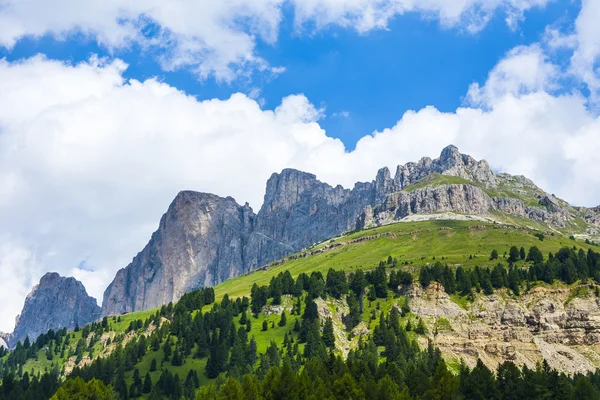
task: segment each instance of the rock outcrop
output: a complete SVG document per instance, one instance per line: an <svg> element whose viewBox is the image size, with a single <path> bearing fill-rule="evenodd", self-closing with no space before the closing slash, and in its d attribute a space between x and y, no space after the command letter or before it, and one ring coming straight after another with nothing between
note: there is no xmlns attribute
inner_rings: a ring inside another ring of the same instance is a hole
<svg viewBox="0 0 600 400"><path fill-rule="evenodd" d="M473 368L478 358L494 370L502 362L509 360L520 366L535 368L537 362L546 360L552 368L571 373L585 373L596 370L600 362L600 301L595 294L596 290L585 286L570 288L565 286L556 288L538 287L518 297L513 296L505 291L498 291L491 296L476 295L475 300L464 309L450 299L440 284L434 283L425 290L415 283L408 291L411 310L425 320L429 330L429 337L448 359L463 360Z"/></svg>
<svg viewBox="0 0 600 400"><path fill-rule="evenodd" d="M57 330L64 327L72 329L78 325L83 326L99 318L101 314L101 309L94 298L88 295L82 283L71 277L62 277L57 273L47 273L41 279L38 285L36 285L27 297L21 313L17 318L15 328L9 339L8 344L12 347L19 341L24 341L26 337L33 341L41 334L51 329Z"/></svg>
<svg viewBox="0 0 600 400"><path fill-rule="evenodd" d="M184 191L179 193L160 222L159 228L144 249L136 256L128 267L120 270L104 294L103 311L105 315L117 314L150 308L178 300L185 292L201 287L213 285L248 271L264 263L292 252L292 248L253 231L256 216L248 205L239 206L232 197L224 198L212 194Z"/></svg>
<svg viewBox="0 0 600 400"><path fill-rule="evenodd" d="M120 271L105 292L103 302L103 315L111 315L155 307L178 299L187 291L220 283L229 278L248 272L294 252L347 231L389 223L415 215L451 212L470 215L487 215L498 212L563 227L572 218L561 202L542 191L525 178L493 173L486 161L476 161L470 156L461 154L455 146L447 146L438 159L422 158L419 162L398 166L393 179L388 168L381 168L373 182L356 183L353 189L331 186L318 180L315 175L291 169L273 174L267 182L264 203L256 215L248 205L240 206L232 197L224 198L210 194L185 191L177 195L148 244L133 260L131 264ZM441 184L429 183L408 187L429 176L451 176L460 178L461 183ZM537 205L526 204L522 197L536 195ZM506 186L516 190L515 197L498 195L506 193Z"/></svg>

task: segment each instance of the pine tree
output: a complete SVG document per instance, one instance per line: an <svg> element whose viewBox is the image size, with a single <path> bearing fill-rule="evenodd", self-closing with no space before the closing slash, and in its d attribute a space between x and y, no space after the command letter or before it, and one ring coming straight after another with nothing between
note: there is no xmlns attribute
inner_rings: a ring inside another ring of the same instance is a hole
<svg viewBox="0 0 600 400"><path fill-rule="evenodd" d="M167 339L163 347L164 357L164 361L169 361L170 357L172 354L172 349L169 338Z"/></svg>
<svg viewBox="0 0 600 400"><path fill-rule="evenodd" d="M304 348L304 356L308 359L315 357L325 358L326 354L325 347L321 338L320 331L320 323L318 319L316 319L311 322L307 322L309 326L306 338L306 344Z"/></svg>
<svg viewBox="0 0 600 400"><path fill-rule="evenodd" d="M149 372L147 372L144 380L142 392L146 394L151 392L152 388L152 381L151 376Z"/></svg>
<svg viewBox="0 0 600 400"><path fill-rule="evenodd" d="M424 334L428 331L427 330L424 322L423 319L419 319L418 325L417 326L414 331L415 331L415 333L423 335Z"/></svg>
<svg viewBox="0 0 600 400"><path fill-rule="evenodd" d="M262 331L267 331L268 329L268 323L265 319L262 324Z"/></svg>
<svg viewBox="0 0 600 400"><path fill-rule="evenodd" d="M527 261L532 262L535 264L540 264L542 263L544 259L543 255L540 250L535 246L531 246L529 250L526 260Z"/></svg>
<svg viewBox="0 0 600 400"><path fill-rule="evenodd" d="M360 307L359 301L354 293L355 292L351 292L346 296L346 300L349 307L349 314L345 317L345 321L346 329L350 330L354 328L360 321L361 316Z"/></svg>
<svg viewBox="0 0 600 400"><path fill-rule="evenodd" d="M490 260L494 260L498 259L498 253L496 249L493 249L490 256Z"/></svg>
<svg viewBox="0 0 600 400"><path fill-rule="evenodd" d="M281 318L278 324L281 327L285 326L287 322L287 319L285 311L283 311L281 317Z"/></svg>
<svg viewBox="0 0 600 400"><path fill-rule="evenodd" d="M243 389L241 384L233 377L229 377L225 383L220 387L219 394L219 398L231 400L242 400L245 398Z"/></svg>
<svg viewBox="0 0 600 400"><path fill-rule="evenodd" d="M155 358L153 358L151 362L150 368L150 372L153 372L157 370L157 362Z"/></svg>
<svg viewBox="0 0 600 400"><path fill-rule="evenodd" d="M333 322L331 317L329 317L326 321L323 330L322 339L326 347L333 348L335 347L335 339L333 326Z"/></svg>
<svg viewBox="0 0 600 400"><path fill-rule="evenodd" d="M509 252L509 256L508 261L512 263L513 263L519 260L520 258L520 254L519 249L515 246L511 246Z"/></svg>
<svg viewBox="0 0 600 400"><path fill-rule="evenodd" d="M525 260L526 258L526 253L524 247L522 247L521 246L519 255L521 260Z"/></svg>

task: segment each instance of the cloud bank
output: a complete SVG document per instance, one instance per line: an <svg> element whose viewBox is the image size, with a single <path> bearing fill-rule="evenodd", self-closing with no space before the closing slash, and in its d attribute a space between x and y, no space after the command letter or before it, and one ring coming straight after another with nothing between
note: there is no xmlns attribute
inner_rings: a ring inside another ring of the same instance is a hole
<svg viewBox="0 0 600 400"><path fill-rule="evenodd" d="M22 38L49 35L60 40L76 35L82 35L113 51L139 45L144 50L155 50L164 69L190 68L201 80L213 75L217 80L230 81L258 70L273 75L281 71L280 66L272 66L256 52L257 41L272 44L276 43L283 16L282 9L289 6L293 9L295 24L299 31L306 30L310 32L330 26L349 27L362 34L374 29L385 29L392 18L410 12L416 12L427 18L436 18L445 26L463 28L472 32L481 30L495 13L502 13L512 28L523 18L524 12L532 8L545 6L549 0L310 0L187 0L175 1L153 0L130 0L125 2L117 0L54 0L1 0L0 5L0 47L11 48Z"/></svg>
<svg viewBox="0 0 600 400"><path fill-rule="evenodd" d="M128 65L117 59L103 60L94 57L77 66L39 56L16 62L0 61L0 281L0 330L10 331L26 295L45 271L52 270L81 279L98 301L117 269L125 266L146 243L172 198L182 189L212 192L260 207L266 180L271 173L290 166L315 173L325 182L350 186L357 181L372 180L378 168L437 155L449 142L477 158L486 158L496 170L526 175L547 190L576 204L595 206L600 202L600 177L595 170L600 163L600 121L597 114L600 97L600 4L593 0L583 0L578 18L570 25L548 29L541 43L513 48L490 72L486 81L466 88L464 106L448 114L431 107L405 113L392 128L366 134L351 152L321 128L318 121L328 113L301 94L286 96L274 110L264 109L257 91L252 97L237 93L227 100L200 100L155 79L140 82L122 77ZM297 32L304 34L331 27L351 28L360 34L386 27L395 16L411 12L466 32L479 32L494 14L502 14L513 29L530 9L547 6L548 0L259 0L250 2L237 0L168 2L153 0L116 1L58 0L51 3L35 0L0 0L0 47L11 48L22 38L49 35L60 40L82 35L115 53L133 46L155 53L164 69L188 68L200 78L230 81L257 71L275 75L284 71L257 54L257 42L276 44L283 19L282 8L291 7ZM567 51L568 64L555 62L555 53Z"/></svg>
<svg viewBox="0 0 600 400"><path fill-rule="evenodd" d="M263 109L256 101L240 93L226 100L199 100L153 78L143 82L123 79L124 62L92 59L77 66L39 56L18 62L0 61L0 204L0 278L4 283L0 298L0 330L11 330L15 315L19 312L26 294L44 272L50 270L77 277L98 300L117 269L124 267L148 240L162 213L179 190L189 189L233 196L240 203L247 201L256 209L261 205L265 182L271 173L289 166L314 173L325 182L350 186L356 181L372 180L378 168L416 160L422 156L437 156L442 148L451 142L477 158L486 158L496 170L528 176L544 188L576 204L595 205L600 202L600 177L595 169L600 162L600 119L587 108L587 98L577 93L553 94L557 69L538 45L511 50L490 73L486 83L469 87L464 108L445 114L432 107L405 113L394 127L364 136L350 153L339 140L329 137L318 122L327 111L316 107L302 94L286 96L275 110Z"/></svg>

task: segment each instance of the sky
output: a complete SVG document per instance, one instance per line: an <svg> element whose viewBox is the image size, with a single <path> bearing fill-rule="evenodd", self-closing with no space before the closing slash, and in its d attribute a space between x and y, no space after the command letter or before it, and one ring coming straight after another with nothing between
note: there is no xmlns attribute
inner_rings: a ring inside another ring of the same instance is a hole
<svg viewBox="0 0 600 400"><path fill-rule="evenodd" d="M0 331L10 332L27 295L45 272L52 271L81 280L98 303L117 270L126 266L147 242L173 197L181 190L195 190L233 197L241 204L248 202L257 212L261 205L266 181L271 174L289 166L317 174L320 181L352 187L355 181L371 181L379 168L436 156L449 143L478 159L487 159L494 170L527 176L544 189L576 205L600 205L600 27L600 1L510 0L211 0L105 0L0 0L0 287Z"/></svg>

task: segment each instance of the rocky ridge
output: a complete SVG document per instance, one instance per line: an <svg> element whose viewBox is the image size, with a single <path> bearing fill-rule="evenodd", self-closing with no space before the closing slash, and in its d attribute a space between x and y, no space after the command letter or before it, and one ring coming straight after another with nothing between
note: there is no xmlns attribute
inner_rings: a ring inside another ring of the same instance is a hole
<svg viewBox="0 0 600 400"><path fill-rule="evenodd" d="M600 300L597 294L598 286L584 285L572 288L565 286L555 288L538 287L516 297L504 291L499 291L489 296L479 295L464 309L450 299L440 284L434 283L425 289L415 283L407 292L412 312L423 318L428 327L429 338L440 349L447 360L463 360L472 368L480 358L488 367L495 369L500 363L509 360L520 366L535 368L537 362L544 360L553 368L570 373L586 373L600 367Z"/></svg>
<svg viewBox="0 0 600 400"><path fill-rule="evenodd" d="M27 296L22 312L17 318L15 328L8 341L8 345L12 347L19 341L23 342L27 336L32 340L51 329L57 330L61 328L74 329L77 325L83 326L99 318L101 314L101 309L97 304L96 300L88 295L82 283L71 277L62 277L57 273L46 273L40 281Z"/></svg>
<svg viewBox="0 0 600 400"><path fill-rule="evenodd" d="M381 168L373 182L356 183L353 189L334 187L317 180L315 175L291 169L273 174L267 182L264 203L257 214L248 205L240 206L232 197L224 198L210 194L186 191L179 193L161 220L159 227L143 250L135 257L130 265L120 271L104 293L103 315L111 315L155 307L178 299L187 291L220 283L229 278L245 273L316 243L350 230L361 229L402 220L413 215L434 214L450 212L462 214L488 216L496 213L524 218L556 228L565 228L578 216L567 204L542 191L526 178L493 173L486 161L479 161L460 153L456 147L448 145L437 159L423 158L418 162L398 166L393 178L388 168ZM461 183L439 184L433 183L417 188L410 187L436 175L460 178Z"/></svg>

